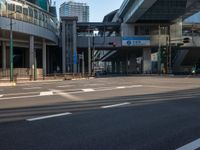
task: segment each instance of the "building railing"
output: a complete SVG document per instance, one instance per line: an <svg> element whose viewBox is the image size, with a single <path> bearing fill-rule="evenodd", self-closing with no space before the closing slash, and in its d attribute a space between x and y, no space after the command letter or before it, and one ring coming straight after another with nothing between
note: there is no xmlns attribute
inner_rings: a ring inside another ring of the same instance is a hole
<svg viewBox="0 0 200 150"><path fill-rule="evenodd" d="M0 0L0 16L9 18L11 17L14 19L30 23L46 28L52 31L57 33L57 24L56 17L53 16L44 10L43 10L35 5L32 4L26 1L17 0L13 1L8 1L10 2Z"/></svg>

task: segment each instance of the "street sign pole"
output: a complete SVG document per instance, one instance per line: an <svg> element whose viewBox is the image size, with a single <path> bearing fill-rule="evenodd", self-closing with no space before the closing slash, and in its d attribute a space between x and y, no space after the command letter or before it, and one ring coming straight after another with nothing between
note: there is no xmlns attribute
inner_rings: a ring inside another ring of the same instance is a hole
<svg viewBox="0 0 200 150"><path fill-rule="evenodd" d="M13 82L13 38L12 23L12 14L10 17L10 82Z"/></svg>

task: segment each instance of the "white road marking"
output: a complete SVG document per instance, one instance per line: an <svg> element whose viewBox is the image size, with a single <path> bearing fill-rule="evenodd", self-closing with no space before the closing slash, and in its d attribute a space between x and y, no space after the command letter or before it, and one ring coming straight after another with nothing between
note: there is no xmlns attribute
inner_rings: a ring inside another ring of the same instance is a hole
<svg viewBox="0 0 200 150"><path fill-rule="evenodd" d="M134 88L143 87L143 85L133 85L131 86L125 86L125 88L123 88L119 87L121 88L112 87L104 87L93 89L82 89L80 90L82 91L78 91L81 89L76 89L73 93L73 91L69 92L70 93L77 94L85 92L97 92L110 91L120 89L120 88L123 89Z"/></svg>
<svg viewBox="0 0 200 150"><path fill-rule="evenodd" d="M16 99L25 98L31 98L45 96L53 96L54 94L55 93L51 90L52 91L42 92L32 92L16 93L8 94L4 95L6 94L0 94L3 95L3 98L0 97L0 100ZM67 98L70 98L76 100L80 98L74 97L70 94L77 94L87 92L98 92L107 91L116 90L116 87L105 87L103 88L93 89L87 88L89 89L75 89L74 92L72 91L69 92L64 90L59 90L60 93L56 94L59 95L59 94ZM134 85L130 86L125 86L125 88L133 88L142 87L142 85ZM8 97L8 96L12 96L13 97ZM68 93L63 93L66 92ZM27 95L30 94L32 95Z"/></svg>
<svg viewBox="0 0 200 150"><path fill-rule="evenodd" d="M72 114L73 113L68 112L66 113L57 114L46 116L38 117L34 118L28 119L25 120L31 122L32 121L36 121L46 119L53 118L57 117L64 116Z"/></svg>
<svg viewBox="0 0 200 150"><path fill-rule="evenodd" d="M0 95L0 98L4 96L2 95Z"/></svg>
<svg viewBox="0 0 200 150"><path fill-rule="evenodd" d="M31 87L29 88L22 88L25 90L32 90L37 89L41 89L43 87Z"/></svg>
<svg viewBox="0 0 200 150"><path fill-rule="evenodd" d="M83 92L94 92L96 90L92 89L82 89Z"/></svg>
<svg viewBox="0 0 200 150"><path fill-rule="evenodd" d="M121 87L115 87L118 89L125 89L127 87L123 86L119 86Z"/></svg>
<svg viewBox="0 0 200 150"><path fill-rule="evenodd" d="M72 95L68 93L65 93L59 90L52 90L55 94L63 97L68 99L76 101L81 99L80 98L76 96Z"/></svg>
<svg viewBox="0 0 200 150"><path fill-rule="evenodd" d="M61 85L63 86L58 86L56 87L62 88L71 87L75 85Z"/></svg>
<svg viewBox="0 0 200 150"><path fill-rule="evenodd" d="M0 98L0 100L7 100L12 99L16 99L29 98L41 97L41 95L33 95L29 96L24 96L12 97L8 97Z"/></svg>
<svg viewBox="0 0 200 150"><path fill-rule="evenodd" d="M132 88L143 87L143 85L133 85L131 86L126 87L128 88Z"/></svg>
<svg viewBox="0 0 200 150"><path fill-rule="evenodd" d="M45 92L40 92L40 96L49 96L53 95L53 91L49 91Z"/></svg>
<svg viewBox="0 0 200 150"><path fill-rule="evenodd" d="M114 104L115 105L102 106L101 108L105 109L108 108L116 107L132 104L128 102L124 102L126 103Z"/></svg>
<svg viewBox="0 0 200 150"><path fill-rule="evenodd" d="M200 148L200 139L198 139L184 146L177 149L175 150L195 150L199 148Z"/></svg>

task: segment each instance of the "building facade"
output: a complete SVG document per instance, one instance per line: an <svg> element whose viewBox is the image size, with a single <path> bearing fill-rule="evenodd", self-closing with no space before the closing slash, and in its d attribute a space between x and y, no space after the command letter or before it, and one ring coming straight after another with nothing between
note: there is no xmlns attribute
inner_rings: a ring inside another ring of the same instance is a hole
<svg viewBox="0 0 200 150"><path fill-rule="evenodd" d="M60 12L60 17L78 17L78 22L89 22L89 6L85 3L80 3L69 1L70 2L65 2L62 4L61 4L59 12Z"/></svg>
<svg viewBox="0 0 200 150"><path fill-rule="evenodd" d="M27 77L31 77L31 79L48 74L50 71L51 66L50 64L54 62L51 55L51 50L54 48L49 48L58 44L57 18L49 12L49 6L47 0L30 1L14 0L0 0L0 61L0 77L9 77L10 71L13 65L13 74L17 76Z"/></svg>

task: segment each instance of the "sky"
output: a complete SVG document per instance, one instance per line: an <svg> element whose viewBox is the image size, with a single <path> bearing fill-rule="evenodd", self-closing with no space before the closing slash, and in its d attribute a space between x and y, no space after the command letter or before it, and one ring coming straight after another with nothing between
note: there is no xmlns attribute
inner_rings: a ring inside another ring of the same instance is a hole
<svg viewBox="0 0 200 150"><path fill-rule="evenodd" d="M117 8L118 10L121 5L123 1L124 0L74 0L72 1L78 2L82 2L87 3L90 7L90 22L101 22L103 20L104 16L111 12L112 11L116 10ZM60 4L61 4L66 1L69 1L67 0L56 0L56 2L57 10L59 10L59 8ZM54 1L55 1L55 0L51 0Z"/></svg>

